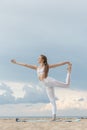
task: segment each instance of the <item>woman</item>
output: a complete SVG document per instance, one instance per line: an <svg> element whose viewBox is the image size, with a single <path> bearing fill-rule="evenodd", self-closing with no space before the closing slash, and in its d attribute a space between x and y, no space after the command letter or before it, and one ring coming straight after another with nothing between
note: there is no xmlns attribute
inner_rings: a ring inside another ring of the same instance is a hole
<svg viewBox="0 0 87 130"><path fill-rule="evenodd" d="M37 75L39 79L46 87L46 91L49 99L52 105L52 121L55 121L56 119L56 103L55 99L54 88L55 86L60 87L68 87L70 84L70 76L72 64L69 62L68 61L55 64L53 64L49 65L47 61L47 57L44 55L40 55L38 59L39 66L26 64L18 62L15 61L17 60L11 60L12 63L27 67L33 69L37 71ZM67 72L66 81L65 83L61 82L58 81L50 77L48 77L48 75L49 69L57 67L64 65L66 64L68 65Z"/></svg>

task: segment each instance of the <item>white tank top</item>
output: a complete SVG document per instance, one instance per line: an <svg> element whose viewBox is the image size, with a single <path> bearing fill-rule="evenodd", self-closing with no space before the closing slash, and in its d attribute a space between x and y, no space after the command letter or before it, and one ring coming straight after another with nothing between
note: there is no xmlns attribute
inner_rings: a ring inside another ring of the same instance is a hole
<svg viewBox="0 0 87 130"><path fill-rule="evenodd" d="M37 75L40 75L44 73L44 66L43 68L39 68L38 66L37 71Z"/></svg>

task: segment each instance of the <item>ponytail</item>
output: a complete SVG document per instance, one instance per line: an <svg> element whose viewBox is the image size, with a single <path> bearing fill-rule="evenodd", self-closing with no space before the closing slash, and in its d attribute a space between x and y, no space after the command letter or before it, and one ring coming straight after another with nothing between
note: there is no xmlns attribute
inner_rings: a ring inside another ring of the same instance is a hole
<svg viewBox="0 0 87 130"><path fill-rule="evenodd" d="M47 78L49 70L49 66L47 61L47 57L45 55L41 55L42 59L43 58L45 67L44 70Z"/></svg>

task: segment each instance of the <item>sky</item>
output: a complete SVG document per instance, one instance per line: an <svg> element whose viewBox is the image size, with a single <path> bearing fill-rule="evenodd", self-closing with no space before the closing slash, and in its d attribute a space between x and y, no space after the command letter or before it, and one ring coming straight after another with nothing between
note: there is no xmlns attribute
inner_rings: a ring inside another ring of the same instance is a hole
<svg viewBox="0 0 87 130"><path fill-rule="evenodd" d="M3 104L22 103L30 103L34 104L43 103L47 103L44 105L49 105L49 101L45 92L44 88L39 85L39 82L35 71L21 66L15 65L10 62L11 59L16 59L17 61L29 64L38 65L37 60L39 55L42 54L46 55L48 59L48 64L52 64L64 61L68 61L72 62L72 66L71 81L70 90L64 90L69 96L72 95L72 101L74 104L73 113L75 112L75 108L77 108L76 101L77 99L75 95L78 95L78 103L83 102L82 113L85 108L87 111L87 107L84 105L87 100L87 80L86 76L87 72L87 43L86 45L87 39L87 0L60 0L62 1L54 0L43 0L45 1L38 0L34 1L29 0L23 1L25 0L5 0L0 2L0 60L0 101L1 107ZM66 70L67 66L66 65L54 69L50 69L49 76L53 77L61 81L65 81L66 75ZM59 99L60 97L60 102L62 103L63 90L56 89L56 94ZM68 109L64 105L59 108ZM71 102L66 100L65 99L65 103L68 104ZM81 103L80 104L78 108L81 108ZM32 97L33 92L35 97ZM61 96L59 93L61 90ZM73 99L74 95L76 99ZM68 106L69 111L70 107ZM30 100L33 98L34 100ZM83 99L81 101L79 99ZM70 112L71 115L71 110Z"/></svg>

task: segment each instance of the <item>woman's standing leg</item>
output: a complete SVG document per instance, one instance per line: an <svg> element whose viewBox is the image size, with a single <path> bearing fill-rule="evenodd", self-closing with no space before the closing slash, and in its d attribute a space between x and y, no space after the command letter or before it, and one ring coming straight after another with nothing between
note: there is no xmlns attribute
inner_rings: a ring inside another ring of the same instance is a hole
<svg viewBox="0 0 87 130"><path fill-rule="evenodd" d="M54 87L47 87L46 85L46 91L49 99L52 106L52 119L53 121L56 120L56 104L54 91Z"/></svg>

